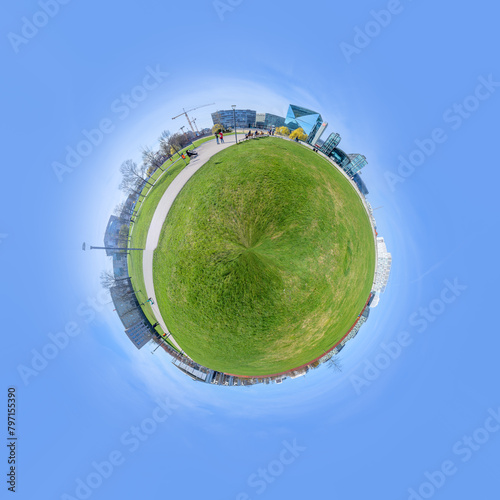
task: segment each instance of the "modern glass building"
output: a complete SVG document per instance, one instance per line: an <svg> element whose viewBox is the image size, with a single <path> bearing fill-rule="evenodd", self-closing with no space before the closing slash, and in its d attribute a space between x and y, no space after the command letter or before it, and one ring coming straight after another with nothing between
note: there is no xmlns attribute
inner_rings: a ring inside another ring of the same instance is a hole
<svg viewBox="0 0 500 500"><path fill-rule="evenodd" d="M236 127L254 127L256 120L256 111L252 110L235 110L231 109L229 110L220 110L212 113L213 124L220 124L226 128L234 128L234 120L236 117Z"/></svg>
<svg viewBox="0 0 500 500"><path fill-rule="evenodd" d="M356 184L361 193L365 196L369 194L368 188L362 179L359 172L353 176L353 180Z"/></svg>
<svg viewBox="0 0 500 500"><path fill-rule="evenodd" d="M340 135L337 133L331 133L320 149L321 152L328 156L330 156L333 151L338 145L340 143L341 139Z"/></svg>
<svg viewBox="0 0 500 500"><path fill-rule="evenodd" d="M342 168L345 170L350 161L349 157L345 152L338 148L334 148L329 156Z"/></svg>
<svg viewBox="0 0 500 500"><path fill-rule="evenodd" d="M323 122L321 115L314 111L294 105L290 105L285 120L285 126L289 128L291 131L302 128L307 135L312 139L320 128Z"/></svg>
<svg viewBox="0 0 500 500"><path fill-rule="evenodd" d="M285 122L285 118L280 116L268 113L256 113L256 127L258 128L267 129L275 127L276 128L284 126Z"/></svg>
<svg viewBox="0 0 500 500"><path fill-rule="evenodd" d="M334 148L329 154L324 151L329 149L330 145L326 149L325 147L332 136L331 135L320 150L331 157L350 177L354 177L367 163L365 156L360 154L347 154L339 148ZM335 142L332 137L331 145ZM340 141L340 136L338 140Z"/></svg>
<svg viewBox="0 0 500 500"><path fill-rule="evenodd" d="M347 166L346 172L351 176L353 176L358 172L365 166L367 165L367 162L365 156L360 154L350 154L349 156L350 162Z"/></svg>

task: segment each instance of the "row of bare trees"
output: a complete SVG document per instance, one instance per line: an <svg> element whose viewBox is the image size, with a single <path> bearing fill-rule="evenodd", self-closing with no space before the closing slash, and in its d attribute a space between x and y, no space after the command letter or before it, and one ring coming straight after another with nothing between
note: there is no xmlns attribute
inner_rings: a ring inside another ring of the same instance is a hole
<svg viewBox="0 0 500 500"><path fill-rule="evenodd" d="M164 130L158 139L160 148L156 151L149 147L143 147L141 151L141 161L140 165L130 159L123 162L120 167L122 178L119 188L128 196L134 195L140 200L144 186L153 186L149 179L158 168L162 169L162 165L175 154L190 144L195 137L193 132L171 134L168 130ZM114 214L122 224L117 238L119 247L126 247L128 242L130 222L134 220L136 214L132 205L124 201L115 207ZM101 285L108 290L113 287L117 287L116 291L121 295L131 293L129 278L115 278L112 272L104 271L101 275ZM205 131L210 134L210 128Z"/></svg>
<svg viewBox="0 0 500 500"><path fill-rule="evenodd" d="M171 134L168 130L164 130L159 137L159 149L156 151L149 147L143 147L141 151L142 161L139 165L132 160L127 160L122 163L120 170L122 177L122 181L119 188L128 195L133 194L140 196L144 185L153 185L148 181L149 177L169 159L179 151L189 145L194 138L194 134L190 131L187 133L179 133Z"/></svg>
<svg viewBox="0 0 500 500"><path fill-rule="evenodd" d="M130 282L130 277L118 278L115 276L113 272L107 271L102 271L100 277L101 286L105 289L109 290L113 287L119 296L132 295L134 292Z"/></svg>

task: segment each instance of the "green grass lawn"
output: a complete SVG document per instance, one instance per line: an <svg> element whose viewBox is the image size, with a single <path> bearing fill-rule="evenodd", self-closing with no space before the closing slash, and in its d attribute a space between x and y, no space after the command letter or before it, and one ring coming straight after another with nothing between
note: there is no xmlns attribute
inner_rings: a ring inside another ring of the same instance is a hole
<svg viewBox="0 0 500 500"><path fill-rule="evenodd" d="M156 297L163 317L177 342L195 361L214 369L240 375L262 375L282 372L307 363L330 348L344 336L355 321L368 298L373 281L375 261L374 239L368 216L355 189L329 162L299 144L270 138L246 142L218 153L191 178L177 198L167 217L154 258L153 267Z"/></svg>

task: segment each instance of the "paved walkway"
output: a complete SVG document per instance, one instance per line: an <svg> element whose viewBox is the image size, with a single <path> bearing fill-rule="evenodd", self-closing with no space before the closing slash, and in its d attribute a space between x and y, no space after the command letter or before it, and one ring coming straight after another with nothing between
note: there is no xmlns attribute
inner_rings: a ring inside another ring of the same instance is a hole
<svg viewBox="0 0 500 500"><path fill-rule="evenodd" d="M159 239L164 222L171 207L175 199L189 179L214 155L223 149L235 144L235 135L224 138L224 144L217 144L215 140L205 142L196 149L198 156L192 159L189 164L179 173L168 187L161 199L154 213L148 233L145 248L143 252L143 271L147 297L151 297L155 303L152 306L153 313L165 333L169 334L167 327L158 307L153 281L153 254L158 245ZM180 351L182 349L170 333L169 339ZM244 134L238 136L239 141L244 138Z"/></svg>

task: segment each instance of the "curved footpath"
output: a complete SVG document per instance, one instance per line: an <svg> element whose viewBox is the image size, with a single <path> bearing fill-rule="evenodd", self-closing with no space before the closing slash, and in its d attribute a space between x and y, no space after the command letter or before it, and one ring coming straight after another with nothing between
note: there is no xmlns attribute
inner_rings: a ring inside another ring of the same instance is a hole
<svg viewBox="0 0 500 500"><path fill-rule="evenodd" d="M190 163L179 173L168 187L157 206L152 219L147 235L146 244L143 253L143 271L147 297L152 298L154 303L151 307L156 318L165 333L169 336L169 340L183 353L182 349L178 344L170 333L160 312L157 303L153 281L153 259L154 251L158 245L159 239L164 222L171 207L178 194L187 182L196 172L200 168L214 155L223 149L235 144L235 136L229 136L224 138L224 144L217 144L215 140L205 142L196 149L198 156L191 159Z"/></svg>
<svg viewBox="0 0 500 500"><path fill-rule="evenodd" d="M168 187L161 199L155 211L148 231L146 243L143 253L143 272L147 296L152 298L154 303L151 307L156 318L165 333L166 332L170 340L180 352L184 352L178 344L168 329L158 307L153 281L153 260L154 250L157 248L162 228L168 213L175 199L189 179L213 156L223 149L235 144L235 136L228 136L223 144L217 144L215 139L204 143L197 148L198 156L192 159L189 164L180 172ZM376 237L376 232L371 219L366 201L351 178L339 167L334 164L327 156L320 153L325 159L337 167L337 168L347 179L358 194L367 212L372 228L375 244L375 252L377 252ZM300 143L312 150L312 146L302 143Z"/></svg>

